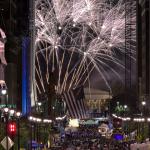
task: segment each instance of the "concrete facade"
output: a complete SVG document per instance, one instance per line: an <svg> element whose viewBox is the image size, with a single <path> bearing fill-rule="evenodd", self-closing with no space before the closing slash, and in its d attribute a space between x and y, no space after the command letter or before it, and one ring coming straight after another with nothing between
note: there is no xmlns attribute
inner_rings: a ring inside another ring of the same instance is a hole
<svg viewBox="0 0 150 150"><path fill-rule="evenodd" d="M150 102L150 32L149 28L150 12L150 1L148 0L138 0L137 3L137 33L138 53L138 72L139 90L139 97L140 101L146 100L149 104Z"/></svg>

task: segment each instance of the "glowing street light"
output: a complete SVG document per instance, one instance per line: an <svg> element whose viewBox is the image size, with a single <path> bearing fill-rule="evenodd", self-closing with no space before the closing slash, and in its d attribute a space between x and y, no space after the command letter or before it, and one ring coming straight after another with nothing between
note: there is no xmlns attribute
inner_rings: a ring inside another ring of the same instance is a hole
<svg viewBox="0 0 150 150"><path fill-rule="evenodd" d="M11 116L13 116L15 112L16 111L12 109L9 111Z"/></svg>
<svg viewBox="0 0 150 150"><path fill-rule="evenodd" d="M19 141L17 142L18 146L17 144L18 150L20 150L20 122L21 112L17 111L19 112L16 112L17 122L17 127L18 129L17 130L18 134L17 132L18 138L17 140Z"/></svg>
<svg viewBox="0 0 150 150"><path fill-rule="evenodd" d="M146 101L142 101L142 106L145 106L146 105Z"/></svg>
<svg viewBox="0 0 150 150"><path fill-rule="evenodd" d="M0 86L0 91L2 95L6 95L7 93L7 88L6 84L2 83L4 84Z"/></svg>
<svg viewBox="0 0 150 150"><path fill-rule="evenodd" d="M127 109L129 107L126 105L124 105L124 108Z"/></svg>
<svg viewBox="0 0 150 150"><path fill-rule="evenodd" d="M2 95L6 95L7 94L7 90L6 89L2 89L1 92Z"/></svg>
<svg viewBox="0 0 150 150"><path fill-rule="evenodd" d="M41 106L43 104L40 102L38 102L38 106Z"/></svg>
<svg viewBox="0 0 150 150"><path fill-rule="evenodd" d="M5 107L7 108L4 108L4 112L7 113L8 113L9 109L10 108Z"/></svg>
<svg viewBox="0 0 150 150"><path fill-rule="evenodd" d="M16 112L16 116L19 118L21 116L21 112Z"/></svg>

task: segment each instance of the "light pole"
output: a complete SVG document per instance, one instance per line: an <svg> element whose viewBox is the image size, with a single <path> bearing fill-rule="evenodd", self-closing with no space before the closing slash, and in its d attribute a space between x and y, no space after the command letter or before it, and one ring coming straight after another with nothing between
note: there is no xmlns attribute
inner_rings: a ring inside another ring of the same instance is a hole
<svg viewBox="0 0 150 150"><path fill-rule="evenodd" d="M125 117L128 113L129 108L128 105L125 104L123 107L124 115Z"/></svg>
<svg viewBox="0 0 150 150"><path fill-rule="evenodd" d="M33 118L32 116L29 117L30 125L30 138L29 149L33 150L32 149L32 134L33 128L32 130L33 126L32 124Z"/></svg>
<svg viewBox="0 0 150 150"><path fill-rule="evenodd" d="M15 110L14 109L10 109L9 112L10 120L14 120L15 114ZM12 140L14 140L14 135L12 135ZM14 146L12 146L12 150L14 150Z"/></svg>
<svg viewBox="0 0 150 150"><path fill-rule="evenodd" d="M17 145L18 149L19 150L20 150L20 121L21 113L20 112L16 112L17 122L17 127L18 131L17 129L18 141L18 147Z"/></svg>
<svg viewBox="0 0 150 150"><path fill-rule="evenodd" d="M142 106L142 115L145 115L145 113L146 101L143 101L141 102Z"/></svg>
<svg viewBox="0 0 150 150"><path fill-rule="evenodd" d="M141 103L142 107L142 112L141 114L144 118L146 114L146 113L145 109L147 104L146 105L145 97L144 99ZM144 133L144 123L142 122L138 124L140 125L139 129L139 131L141 127L142 133ZM142 137L143 139L143 135L141 135Z"/></svg>
<svg viewBox="0 0 150 150"><path fill-rule="evenodd" d="M1 85L0 90L0 95L2 95L5 99L5 107L8 107L8 92L7 94L8 90L7 92L7 86L5 85Z"/></svg>
<svg viewBox="0 0 150 150"><path fill-rule="evenodd" d="M123 107L124 115L125 118L128 114L128 112L129 108L128 105L125 104ZM125 131L127 136L128 134L129 128L128 130L129 126L129 122L127 120L125 124Z"/></svg>
<svg viewBox="0 0 150 150"><path fill-rule="evenodd" d="M42 119L38 118L36 118L36 140L39 145L40 139L40 132L39 127L40 129L40 124L42 121Z"/></svg>
<svg viewBox="0 0 150 150"><path fill-rule="evenodd" d="M5 119L6 122L5 127L5 131L6 133L5 132L6 140L6 150L8 150L8 130L7 132L8 128L7 130L8 124L8 118L9 108L5 107L7 108L4 108L4 113L5 117L6 121Z"/></svg>
<svg viewBox="0 0 150 150"><path fill-rule="evenodd" d="M8 97L6 84L2 84L4 85L1 85L0 91L0 95L5 96L6 96L5 99L6 97L5 102L5 108L3 109L5 118L5 129L6 143L6 150L8 150L8 130L7 132L8 128L7 130L8 126L8 117L9 113L8 102Z"/></svg>

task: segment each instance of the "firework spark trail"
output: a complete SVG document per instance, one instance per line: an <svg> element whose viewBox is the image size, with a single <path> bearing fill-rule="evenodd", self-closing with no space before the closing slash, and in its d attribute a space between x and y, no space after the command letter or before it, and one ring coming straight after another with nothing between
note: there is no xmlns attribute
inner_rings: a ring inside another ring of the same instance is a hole
<svg viewBox="0 0 150 150"><path fill-rule="evenodd" d="M69 60L66 71L64 78L64 80L62 84L62 92L64 88L65 90L66 85L66 83L69 73L69 69L70 65L74 52L73 50L71 54L71 55L69 59Z"/></svg>
<svg viewBox="0 0 150 150"><path fill-rule="evenodd" d="M69 22L70 20L71 19L67 17L70 15L72 9L71 5L72 7L72 1L60 0L53 0L54 9L56 14L56 17L58 21L60 24L61 25L62 25L66 22Z"/></svg>
<svg viewBox="0 0 150 150"><path fill-rule="evenodd" d="M45 86L44 88L43 78L41 70L39 63L39 61L38 57L36 57L37 61L38 66L37 64L37 66L39 67L35 68L39 78L43 91L45 92ZM38 72L38 70L39 70L39 71Z"/></svg>
<svg viewBox="0 0 150 150"><path fill-rule="evenodd" d="M124 63L118 59L118 55L125 55L125 17L127 21L132 20L133 24L131 25L132 37L132 46L130 57L134 62L136 53L135 51L136 35L135 25L136 27L136 13L134 9L131 15L127 13L129 12L125 12L125 4L123 0L120 0L116 3L104 0L40 0L36 0L36 6L35 4L36 12L35 25L37 30L36 39L35 46L36 44L36 72L38 80L41 83L35 82L39 92L45 91L44 82L43 80L46 79L47 84L49 84L49 73L57 70L58 75L57 86L56 84L57 93L62 93L67 90L73 88L90 81L90 76L94 70L97 70L100 76L105 82L106 85L110 90L111 88L107 80L109 76L107 73L107 68L118 77L121 79L116 69L109 65L109 62L120 68L125 69ZM44 78L41 69L45 62L45 64L46 67L45 76ZM46 61L44 62L40 62L39 59L41 55ZM131 44L127 40L126 45L127 49ZM127 37L131 36L127 30ZM75 55L78 57L74 60ZM135 5L133 2L133 7Z"/></svg>
<svg viewBox="0 0 150 150"><path fill-rule="evenodd" d="M60 90L61 92L61 77L63 64L64 60L65 53L64 51L63 56L59 64L59 72L58 83L57 87L58 85L58 91L56 92L61 93Z"/></svg>

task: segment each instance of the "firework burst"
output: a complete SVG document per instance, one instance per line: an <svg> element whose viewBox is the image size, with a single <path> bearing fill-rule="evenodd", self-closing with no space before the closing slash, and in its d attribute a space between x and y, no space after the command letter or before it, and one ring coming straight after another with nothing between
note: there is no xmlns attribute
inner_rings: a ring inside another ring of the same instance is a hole
<svg viewBox="0 0 150 150"><path fill-rule="evenodd" d="M122 0L120 0L116 3L109 2L108 0L36 0L35 5L36 15L35 13L36 40L35 44L36 50L36 84L39 94L46 91L45 84L49 84L50 73L55 73L56 79L56 91L60 94L70 89L75 88L80 85L83 85L89 83L90 85L90 76L95 70L99 73L99 77L103 79L107 87L110 89L112 88L107 79L109 75L106 70L110 71L122 80L121 76L119 74L115 68L118 67L125 70L125 65L122 60L118 59L120 55L124 55L126 51L126 45L132 44L132 48L129 57L135 62L135 51L136 35L135 28L136 22L135 3L131 3L133 8L132 12L126 12L125 7L125 2ZM132 37L126 30L126 22L129 22L131 19L132 25L130 29L130 33L132 33ZM131 43L126 42L126 37L130 36L132 41Z"/></svg>

